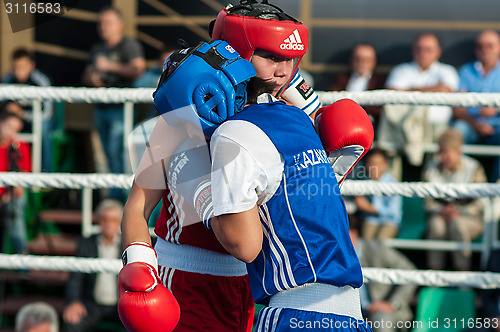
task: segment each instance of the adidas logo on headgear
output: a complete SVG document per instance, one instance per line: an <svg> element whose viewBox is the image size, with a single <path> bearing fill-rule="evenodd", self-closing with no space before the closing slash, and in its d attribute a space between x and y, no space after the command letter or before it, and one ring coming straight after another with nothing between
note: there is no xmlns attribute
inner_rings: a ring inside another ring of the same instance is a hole
<svg viewBox="0 0 500 332"><path fill-rule="evenodd" d="M302 43L301 38L297 29L295 29L292 34L290 34L288 38L286 38L280 46L280 49L287 50L299 50L299 51L304 49L304 45Z"/></svg>

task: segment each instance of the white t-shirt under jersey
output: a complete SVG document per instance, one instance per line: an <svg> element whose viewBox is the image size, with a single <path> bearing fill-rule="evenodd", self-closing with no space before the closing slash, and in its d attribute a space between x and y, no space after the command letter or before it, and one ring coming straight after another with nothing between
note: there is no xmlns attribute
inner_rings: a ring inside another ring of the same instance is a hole
<svg viewBox="0 0 500 332"><path fill-rule="evenodd" d="M268 201L279 187L284 169L284 159L270 139L259 127L247 121L233 120L221 124L212 135L210 144L212 160L212 167L211 182L219 184L212 187L212 199L215 216L231 213L243 212L253 208L255 204L260 205ZM278 100L271 95L264 93L258 97L257 103L268 103Z"/></svg>
<svg viewBox="0 0 500 332"><path fill-rule="evenodd" d="M263 204L270 199L279 186L284 166L283 158L267 135L258 126L246 121L235 120L226 122L219 126L212 136L210 145L212 158L212 183L218 183L212 187L212 198L215 217L222 214L243 212L253 208L255 204Z"/></svg>

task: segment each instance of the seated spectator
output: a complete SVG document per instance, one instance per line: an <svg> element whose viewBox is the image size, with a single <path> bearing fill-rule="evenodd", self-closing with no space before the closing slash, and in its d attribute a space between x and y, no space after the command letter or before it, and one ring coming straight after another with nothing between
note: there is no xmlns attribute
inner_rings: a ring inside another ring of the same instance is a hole
<svg viewBox="0 0 500 332"><path fill-rule="evenodd" d="M17 139L16 136L22 128L23 124L22 118L17 114L23 111L18 103L10 101L1 105L0 114L0 172L31 172L31 157L30 148L28 144ZM7 245L9 238L12 242L15 253L27 253L27 237L25 219L25 204L24 189L21 187L6 187L0 189L0 222L2 225L1 249L4 253L7 249ZM13 112L4 111L7 109Z"/></svg>
<svg viewBox="0 0 500 332"><path fill-rule="evenodd" d="M413 314L409 304L414 294L417 287L416 285L394 285L374 283L365 283L360 289L360 298L363 314L369 322L377 322L378 324L370 324L375 332L388 331L397 331L396 325L400 322L412 321ZM367 240L359 238L356 218L352 216L349 219L349 233L362 267L372 267L402 269L415 269L414 264L405 256L396 250L388 247L378 241ZM384 320L385 324L380 324Z"/></svg>
<svg viewBox="0 0 500 332"><path fill-rule="evenodd" d="M364 43L358 43L352 48L350 58L350 65L351 67L349 72L336 75L335 79L328 89L330 91L365 91L370 90L383 89L384 87L385 76L381 74L374 72L377 63L376 52L372 44L362 42ZM372 122L377 123L378 118L381 110L381 106L363 106L372 119Z"/></svg>
<svg viewBox="0 0 500 332"><path fill-rule="evenodd" d="M449 240L469 243L483 233L483 203L478 199L438 199L426 198L425 203L425 208L428 215L428 231L427 238L433 240ZM474 159L462 153L463 137L459 131L452 129L448 129L438 139L439 150L437 158L429 162L425 167L422 180L426 182L439 183L470 183L487 182L484 170L480 163ZM471 250L462 250L453 252L452 256L455 269L464 271L470 269ZM427 260L429 269L445 269L445 251L429 251Z"/></svg>
<svg viewBox="0 0 500 332"><path fill-rule="evenodd" d="M35 58L33 53L23 48L21 48L14 51L12 55L11 66L11 72L5 75L2 79L2 83L11 84L18 84L38 86L44 87L51 86L50 80L46 75L36 68ZM50 171L51 167L51 154L50 141L51 137L53 112L53 103L49 101L43 102L42 123L42 170ZM31 101L21 105L26 112L24 114L24 120L31 124L33 118ZM31 132L30 128L24 128L22 132Z"/></svg>
<svg viewBox="0 0 500 332"><path fill-rule="evenodd" d="M117 310L118 292L118 275L113 273L97 273L89 274L72 272L66 286L66 300L67 304L63 312L65 331L70 332L79 332L95 326L101 321L106 320L120 322ZM78 243L76 256L112 259L121 258L122 245L119 230L124 207L120 202L108 199L101 202L96 211L98 222L101 228L101 233L87 238L82 238Z"/></svg>
<svg viewBox="0 0 500 332"><path fill-rule="evenodd" d="M56 311L50 304L43 302L34 302L24 305L18 312L15 321L15 326L16 332L59 332L59 319Z"/></svg>
<svg viewBox="0 0 500 332"><path fill-rule="evenodd" d="M461 67L459 73L460 81L459 90L466 92L500 92L500 37L498 33L489 29L480 33L477 37L475 43L475 52L477 60L468 63ZM465 144L483 144L500 145L500 109L495 107L469 107L465 108L454 108L454 115L455 120L453 127L461 132L464 137ZM499 170L500 166L499 158L496 158L496 164L489 180L496 181L500 174Z"/></svg>
<svg viewBox="0 0 500 332"><path fill-rule="evenodd" d="M459 81L456 69L452 66L439 61L442 51L438 37L432 33L426 32L418 35L414 39L412 51L413 61L408 63L401 64L393 68L388 77L385 85L389 89L410 91L433 92L450 92L458 90ZM452 115L452 111L451 107L445 106L428 106L427 119L432 127L435 138L447 128Z"/></svg>
<svg viewBox="0 0 500 332"><path fill-rule="evenodd" d="M361 196L355 197L355 203L358 211L362 217L363 221L362 230L362 236L366 239L375 239L382 240L392 238L397 235L401 223L402 211L402 200L401 196L385 196L371 195L367 197ZM373 148L365 155L364 160L365 171L369 179L376 181L393 183L397 181L387 172L390 164L389 158L387 154L384 150L377 148Z"/></svg>

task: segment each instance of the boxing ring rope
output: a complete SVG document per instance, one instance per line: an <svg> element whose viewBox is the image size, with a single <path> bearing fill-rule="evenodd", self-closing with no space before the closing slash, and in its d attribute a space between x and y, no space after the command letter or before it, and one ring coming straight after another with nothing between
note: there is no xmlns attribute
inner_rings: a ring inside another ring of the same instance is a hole
<svg viewBox="0 0 500 332"><path fill-rule="evenodd" d="M459 92L442 93L434 92L405 91L385 90L372 90L361 92L349 92L345 91L339 92L317 92L319 98L324 105L330 104L342 98L350 98L363 105L405 104L410 105L439 105L457 107L463 107L486 106L500 107L500 93L481 93Z"/></svg>
<svg viewBox="0 0 500 332"><path fill-rule="evenodd" d="M406 270L378 268L363 268L363 274L366 282L375 282L389 284L407 284L444 287L471 287L483 289L491 289L500 288L500 273L484 272L460 272L444 271L414 270L410 271ZM122 266L121 260L115 259L79 258L75 257L53 256L15 255L0 254L0 269L8 269L12 270L21 269L29 269L45 271L64 271L88 273L95 273L99 272L110 273L118 273Z"/></svg>
<svg viewBox="0 0 500 332"><path fill-rule="evenodd" d="M374 90L362 92L328 92L316 91L323 105L330 104L342 98L350 98L363 105L403 104L420 105L440 105L457 107L476 106L489 106L500 107L500 93L470 93L460 92L440 93L434 92L428 93L413 91ZM124 103L128 102L139 103L153 103L152 93L156 89L150 88L97 88L75 87L37 87L29 86L21 87L14 85L0 85L0 100L9 99L31 101L64 101L74 103L78 102L93 103Z"/></svg>
<svg viewBox="0 0 500 332"><path fill-rule="evenodd" d="M82 200L83 210L82 234L87 237L91 232L92 190L100 188L129 188L134 178L130 175L98 174L39 174L41 161L41 135L42 101L47 101L78 103L123 103L125 124L124 146L127 146L127 138L133 127L134 103L151 103L154 89L148 88L129 89L125 88L24 87L5 85L0 85L0 100L16 100L31 101L33 105L33 173L0 173L0 186L20 186L28 188L70 188L83 190ZM364 105L402 104L421 105L441 105L457 107L474 106L489 106L500 107L500 93L430 93L384 90L361 92L317 92L322 103L326 105L343 98L350 98ZM343 195L400 195L410 197L432 197L437 198L482 197L487 200L491 197L497 201L500 196L500 185L492 184L452 184L410 183L382 184L369 181L345 181L341 191ZM414 271L371 268L364 268L365 280L373 282L426 285L431 286L467 286L479 288L500 288L500 274L483 272ZM30 269L89 272L118 272L121 266L120 260L109 260L69 257L0 254L0 269ZM427 249L456 250L464 246L446 241L425 241ZM486 219L489 224L498 227L495 217L500 213L500 208L493 204ZM493 248L500 243L497 239L485 239L483 248ZM485 228L485 234L491 238L498 233L498 228L490 232ZM486 150L487 154L500 155L500 150ZM408 248L413 248L410 240L398 240L405 242ZM422 249L421 241L413 245ZM387 242L390 246L392 241L399 241L394 239ZM395 243L398 248L405 245ZM128 165L128 159L124 162Z"/></svg>
<svg viewBox="0 0 500 332"><path fill-rule="evenodd" d="M90 174L86 173L82 174L70 173L34 173L12 172L0 173L0 187L17 186L27 188L47 188L70 189L82 189L86 188L97 189L115 188L126 189L130 189L133 179L133 175L119 174Z"/></svg>
<svg viewBox="0 0 500 332"><path fill-rule="evenodd" d="M461 184L455 183L404 182L396 183L382 183L374 181L345 180L341 187L341 194L346 196L367 195L393 196L398 195L407 197L456 198L466 198L495 197L500 196L500 184L486 183ZM124 174L91 174L85 173L81 174L71 173L38 173L6 172L0 174L0 187L17 186L27 188L32 188L37 187L44 188L77 189L89 188L96 189L114 188L129 189L133 181L133 176Z"/></svg>
<svg viewBox="0 0 500 332"><path fill-rule="evenodd" d="M482 263L486 263L487 254L491 248L500 247L495 236L498 232L498 217L491 208L492 204L486 197L500 198L500 184L483 183L469 184L447 184L418 182L382 183L375 181L365 181L347 180L342 185L341 194L346 196L367 195L378 195L391 196L398 195L407 197L458 198L480 198L484 201L485 211L485 233L482 243L465 243L449 241L416 240L400 239L391 239L386 241L387 245L400 248L411 249L421 249L424 241L427 248L450 251L468 249L483 252ZM23 173L9 172L0 174L0 187L7 186L18 186L28 188L44 188L77 189L83 190L82 202L84 207L83 211L82 234L87 237L99 228L92 226L91 205L93 189L116 188L129 189L133 181L133 176L121 174L95 174L39 173Z"/></svg>

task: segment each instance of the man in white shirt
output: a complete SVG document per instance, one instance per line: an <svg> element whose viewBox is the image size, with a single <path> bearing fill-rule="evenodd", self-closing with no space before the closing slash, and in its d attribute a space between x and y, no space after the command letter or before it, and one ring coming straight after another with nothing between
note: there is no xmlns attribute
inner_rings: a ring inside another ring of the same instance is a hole
<svg viewBox="0 0 500 332"><path fill-rule="evenodd" d="M438 39L436 35L429 32L418 34L414 40L412 49L413 61L408 63L403 63L394 67L390 73L386 82L386 88L397 90L429 92L452 92L458 89L459 80L457 71L453 66L439 62L442 50ZM447 127L452 115L452 111L451 107L445 106L429 106L427 114L427 119L433 128L433 136L436 137Z"/></svg>

